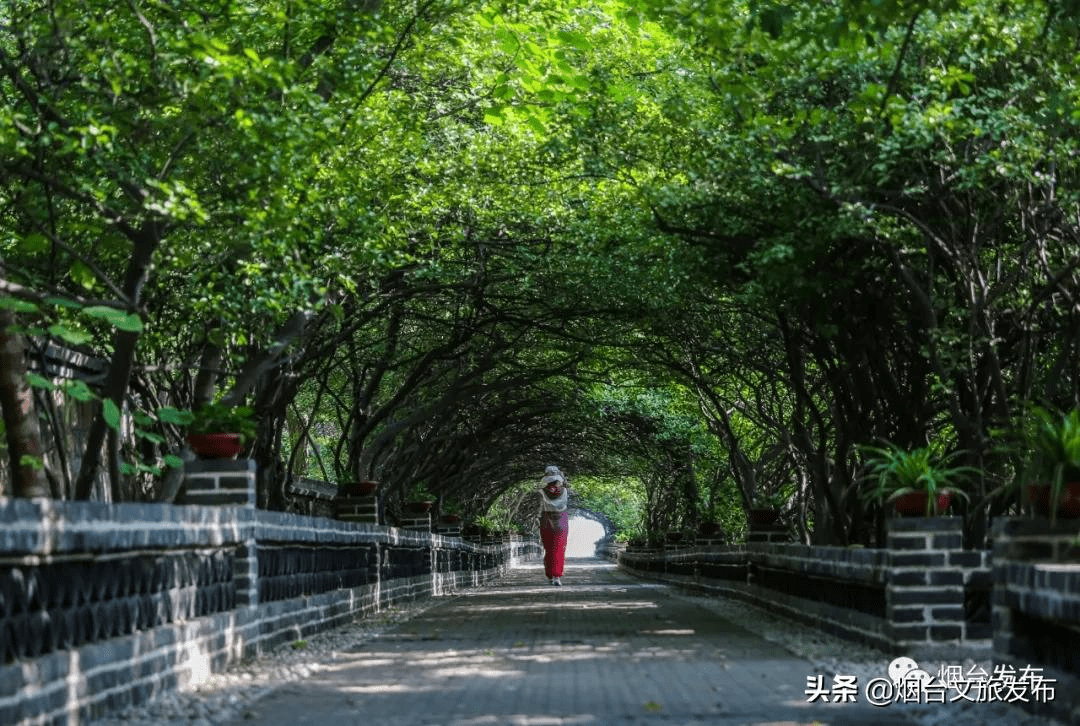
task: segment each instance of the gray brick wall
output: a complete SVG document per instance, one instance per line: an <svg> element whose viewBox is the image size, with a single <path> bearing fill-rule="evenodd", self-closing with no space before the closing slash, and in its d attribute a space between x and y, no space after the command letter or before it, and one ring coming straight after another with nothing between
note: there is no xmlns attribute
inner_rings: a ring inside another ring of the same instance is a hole
<svg viewBox="0 0 1080 726"><path fill-rule="evenodd" d="M334 516L341 521L378 524L378 506L375 494L367 496L340 497L334 500L333 506Z"/></svg>
<svg viewBox="0 0 1080 726"><path fill-rule="evenodd" d="M995 662L1019 669L1030 665L1044 668L1044 677L1056 679L1055 700L1045 704L1024 704L1029 710L1056 718L1066 723L1080 724L1080 523L1075 520L1059 520L1053 525L1045 518L1011 518L997 521L993 528L993 637Z"/></svg>
<svg viewBox="0 0 1080 726"><path fill-rule="evenodd" d="M450 593L462 587L480 585L503 573L513 558L535 558L539 545L523 541L484 546L432 533L253 509L246 494L238 506L215 506L0 500L0 631L26 638L31 623L40 630L39 654L31 656L8 648L0 662L0 725L79 723L193 682L240 659L339 625L402 601ZM320 567L341 565L335 554L358 548L375 552L370 582L268 602L259 602L260 549L289 550L289 566L302 561L307 570L295 574L309 586L327 581ZM206 463L207 492L242 488L239 481L254 471L246 463ZM79 642L65 642L63 624L68 619L85 638Z"/></svg>
<svg viewBox="0 0 1080 726"><path fill-rule="evenodd" d="M953 657L988 653L991 645L990 621L973 621L969 614L972 592L991 587L990 552L964 551L960 518L936 517L889 520L887 548L877 549L810 546L759 539L744 545L718 546L711 545L647 550L614 548L610 556L630 572L740 599L844 637L913 656Z"/></svg>
<svg viewBox="0 0 1080 726"><path fill-rule="evenodd" d="M250 459L226 460L198 460L185 463L184 485L177 502L183 504L254 507L256 495L256 472L255 461Z"/></svg>
<svg viewBox="0 0 1080 726"><path fill-rule="evenodd" d="M961 517L893 518L888 524L886 543L887 619L890 624L892 642L899 651L918 656L953 658L990 651L992 642L989 627L968 618L967 608L972 590L981 583L988 583L990 568L990 552L964 551L963 546L963 521Z"/></svg>

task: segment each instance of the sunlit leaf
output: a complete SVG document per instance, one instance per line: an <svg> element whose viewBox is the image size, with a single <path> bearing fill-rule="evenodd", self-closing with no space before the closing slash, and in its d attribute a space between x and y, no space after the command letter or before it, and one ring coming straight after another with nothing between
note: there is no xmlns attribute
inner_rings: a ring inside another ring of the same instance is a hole
<svg viewBox="0 0 1080 726"><path fill-rule="evenodd" d="M97 399L96 395L83 380L73 380L64 382L63 387L66 394L79 401L86 402Z"/></svg>
<svg viewBox="0 0 1080 726"><path fill-rule="evenodd" d="M20 246L22 250L30 254L47 251L52 245L45 236L40 234L31 234L24 237L21 242Z"/></svg>
<svg viewBox="0 0 1080 726"><path fill-rule="evenodd" d="M37 373L29 372L27 375L27 380L32 387L47 390L51 390L56 387L50 380Z"/></svg>
<svg viewBox="0 0 1080 726"><path fill-rule="evenodd" d="M19 313L28 313L35 312L39 309L36 304L16 298L8 297L0 297L0 308Z"/></svg>
<svg viewBox="0 0 1080 726"><path fill-rule="evenodd" d="M73 281L82 287L88 289L92 289L96 283L96 277L93 271L87 265L80 261L75 261L69 269L69 273Z"/></svg>
<svg viewBox="0 0 1080 726"><path fill-rule="evenodd" d="M182 426L189 425L194 419L194 415L189 411L181 410L171 407L162 407L157 409L157 415L159 420L165 423Z"/></svg>
<svg viewBox="0 0 1080 726"><path fill-rule="evenodd" d="M82 345L92 340L92 336L86 332L69 327L69 326L58 323L50 326L48 329L50 333L73 345Z"/></svg>
<svg viewBox="0 0 1080 726"><path fill-rule="evenodd" d="M114 308L103 306L92 306L83 308L82 312L91 317L104 320L120 330L131 332L142 332L143 327L141 319L137 314L125 312Z"/></svg>
<svg viewBox="0 0 1080 726"><path fill-rule="evenodd" d="M102 412L105 422L113 429L118 430L120 426L121 414L115 402L108 398L103 400L103 408Z"/></svg>

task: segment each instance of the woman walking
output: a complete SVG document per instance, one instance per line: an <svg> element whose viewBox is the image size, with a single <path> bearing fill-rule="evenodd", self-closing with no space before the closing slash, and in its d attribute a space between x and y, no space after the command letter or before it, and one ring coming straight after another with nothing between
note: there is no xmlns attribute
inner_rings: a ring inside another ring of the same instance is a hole
<svg viewBox="0 0 1080 726"><path fill-rule="evenodd" d="M545 552L544 561L545 573L552 585L561 586L568 532L568 505L569 489L566 479L557 466L547 466L540 485L541 500L540 513L540 533Z"/></svg>

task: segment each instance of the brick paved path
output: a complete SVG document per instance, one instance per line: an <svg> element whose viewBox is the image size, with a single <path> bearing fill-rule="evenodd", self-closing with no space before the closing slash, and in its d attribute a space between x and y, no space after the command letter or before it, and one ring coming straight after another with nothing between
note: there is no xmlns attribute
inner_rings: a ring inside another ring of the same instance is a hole
<svg viewBox="0 0 1080 726"><path fill-rule="evenodd" d="M909 724L900 713L863 704L808 704L803 691L814 667L777 646L712 614L663 585L635 580L600 560L570 560L562 589L546 584L540 565L517 567L496 584L443 600L376 639L338 657L331 667L304 681L283 686L257 702L238 724L257 726L341 726L359 724L470 726L492 725L721 724L833 724Z"/></svg>

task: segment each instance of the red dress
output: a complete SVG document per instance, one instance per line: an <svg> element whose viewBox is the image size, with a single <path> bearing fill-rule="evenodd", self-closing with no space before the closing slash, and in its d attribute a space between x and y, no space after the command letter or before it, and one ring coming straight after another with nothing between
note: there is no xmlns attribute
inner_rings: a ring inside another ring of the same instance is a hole
<svg viewBox="0 0 1080 726"><path fill-rule="evenodd" d="M548 578L561 577L563 572L568 535L568 511L546 511L541 514L540 531L545 553L544 559L545 573Z"/></svg>
<svg viewBox="0 0 1080 726"><path fill-rule="evenodd" d="M552 482L542 490L542 500L540 518L540 533L545 552L544 561L545 573L548 578L560 578L563 573L568 534L567 489Z"/></svg>

